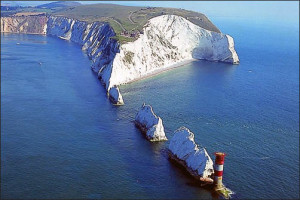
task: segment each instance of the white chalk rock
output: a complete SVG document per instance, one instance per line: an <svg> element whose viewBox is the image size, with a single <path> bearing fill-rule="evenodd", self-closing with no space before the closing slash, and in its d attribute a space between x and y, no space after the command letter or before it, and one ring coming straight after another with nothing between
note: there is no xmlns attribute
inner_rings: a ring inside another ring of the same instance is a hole
<svg viewBox="0 0 300 200"><path fill-rule="evenodd" d="M197 144L194 141L194 135L189 129L185 127L181 127L174 132L174 135L170 141L169 147L170 153L170 157L178 162L185 167L190 174L199 180L204 180L207 182L214 182L210 178L214 171L213 162L207 152L205 148L199 148Z"/></svg>
<svg viewBox="0 0 300 200"><path fill-rule="evenodd" d="M165 135L164 128L162 123L162 119L156 115L155 114L153 111L152 107L149 105L145 105L145 102L137 114L135 118L135 123L138 128L145 134L148 140L153 141L163 141L167 140L166 136Z"/></svg>
<svg viewBox="0 0 300 200"><path fill-rule="evenodd" d="M181 62L195 59L224 62L238 64L239 60L238 56L234 48L234 41L232 37L228 35L207 30L194 24L182 17L173 15L163 15L150 19L143 29L143 34L141 34L137 40L121 45L120 52L116 54L116 56L109 69L102 71L109 74L109 80L108 84L115 85L124 84L133 81L162 70L167 69Z"/></svg>
<svg viewBox="0 0 300 200"><path fill-rule="evenodd" d="M118 87L116 86L112 87L109 90L108 95L113 104L119 105L123 105L124 103L123 99Z"/></svg>

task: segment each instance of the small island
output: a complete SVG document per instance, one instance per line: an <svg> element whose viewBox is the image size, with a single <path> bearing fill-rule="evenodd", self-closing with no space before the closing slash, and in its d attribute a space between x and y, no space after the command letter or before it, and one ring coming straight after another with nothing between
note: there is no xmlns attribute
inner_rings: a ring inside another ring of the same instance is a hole
<svg viewBox="0 0 300 200"><path fill-rule="evenodd" d="M162 121L162 119L155 114L151 106L144 103L137 114L135 118L135 124L141 131L146 137L149 141L166 141L167 137L165 136L164 127Z"/></svg>
<svg viewBox="0 0 300 200"><path fill-rule="evenodd" d="M124 105L123 97L122 96L120 92L118 87L117 86L113 86L112 89L111 87L108 93L109 98L114 105Z"/></svg>

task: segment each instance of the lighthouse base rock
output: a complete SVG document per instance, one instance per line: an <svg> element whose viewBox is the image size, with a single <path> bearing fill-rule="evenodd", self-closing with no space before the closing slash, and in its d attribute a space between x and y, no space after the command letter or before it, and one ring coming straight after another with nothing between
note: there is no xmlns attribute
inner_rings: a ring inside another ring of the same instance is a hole
<svg viewBox="0 0 300 200"><path fill-rule="evenodd" d="M205 148L199 148L197 144L195 143L194 139L194 135L187 127L181 127L174 132L174 136L171 138L169 146L170 158L176 161L183 166L184 166L187 171L196 179L206 183L213 183L213 179L211 179L214 172L213 162L207 152Z"/></svg>

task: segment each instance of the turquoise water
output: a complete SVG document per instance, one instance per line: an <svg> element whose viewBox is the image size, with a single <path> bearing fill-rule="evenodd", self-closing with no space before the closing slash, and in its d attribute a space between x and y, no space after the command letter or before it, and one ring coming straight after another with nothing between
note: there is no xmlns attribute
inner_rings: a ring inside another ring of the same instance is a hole
<svg viewBox="0 0 300 200"><path fill-rule="evenodd" d="M106 96L106 91L89 67L90 61L77 44L50 37L33 35L1 34L1 198L8 198L182 198L217 198L211 192L196 185L194 181L178 167L168 161L166 151L167 143L150 143L141 135L132 122L136 113L143 102L151 104L158 115L162 117L167 135L171 139L174 130L182 126L190 128L195 134L195 141L205 147L214 159L213 152L222 151L227 152L224 169L224 183L236 193L235 198L299 198L299 50L298 27L281 28L276 24L253 24L240 20L223 22L217 18L216 22L223 32L228 32L235 38L236 46L241 62L239 66L227 64L196 61L181 67L141 81L120 87L126 105L118 107L112 106Z"/></svg>

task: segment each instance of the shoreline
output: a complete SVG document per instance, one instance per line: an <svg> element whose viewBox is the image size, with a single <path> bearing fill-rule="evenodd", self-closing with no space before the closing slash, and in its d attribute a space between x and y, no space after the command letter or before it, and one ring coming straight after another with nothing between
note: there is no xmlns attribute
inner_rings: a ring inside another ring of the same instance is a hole
<svg viewBox="0 0 300 200"><path fill-rule="evenodd" d="M166 68L156 70L148 74L147 74L144 76L137 78L134 79L128 82L121 84L120 85L130 84L134 82L135 82L152 77L162 73L182 66L189 63L198 60L196 59L190 58L192 59L188 59L181 61L178 62L170 65L171 66L165 67Z"/></svg>

